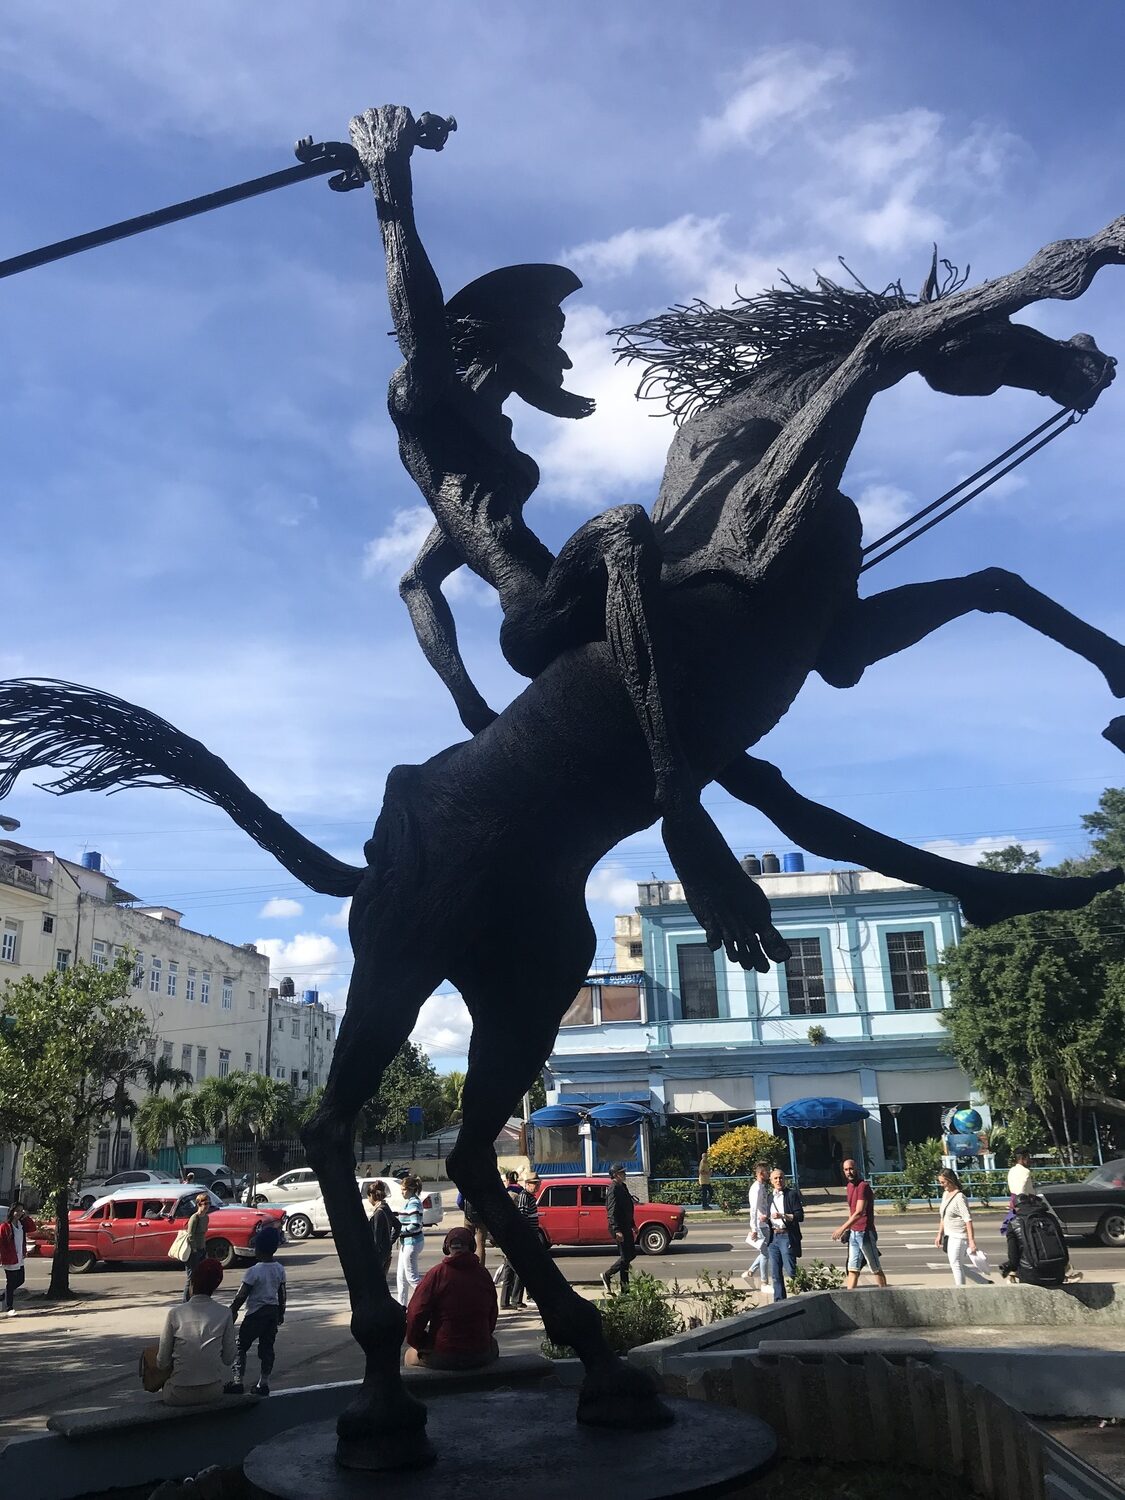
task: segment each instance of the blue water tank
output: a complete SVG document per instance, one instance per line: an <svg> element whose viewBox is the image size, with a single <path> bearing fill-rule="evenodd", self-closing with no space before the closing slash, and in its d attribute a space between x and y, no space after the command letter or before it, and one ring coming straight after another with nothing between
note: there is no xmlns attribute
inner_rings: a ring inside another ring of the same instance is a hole
<svg viewBox="0 0 1125 1500"><path fill-rule="evenodd" d="M100 872L102 859L100 852L96 851L86 851L81 856L81 866L89 870Z"/></svg>
<svg viewBox="0 0 1125 1500"><path fill-rule="evenodd" d="M790 852L782 855L782 868L785 873L804 873L804 858L802 853L796 852Z"/></svg>
<svg viewBox="0 0 1125 1500"><path fill-rule="evenodd" d="M312 989L303 990L303 1003L307 1005L316 1004L319 999L319 994L318 990Z"/></svg>

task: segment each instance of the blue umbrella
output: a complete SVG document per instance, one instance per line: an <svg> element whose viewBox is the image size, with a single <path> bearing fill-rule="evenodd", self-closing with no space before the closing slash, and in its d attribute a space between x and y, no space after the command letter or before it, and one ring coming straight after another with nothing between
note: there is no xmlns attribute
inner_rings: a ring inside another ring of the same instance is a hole
<svg viewBox="0 0 1125 1500"><path fill-rule="evenodd" d="M819 1096L796 1100L781 1108L777 1113L778 1122L788 1129L791 1167L795 1180L797 1176L796 1156L793 1129L824 1128L842 1124L856 1123L870 1117L870 1112L862 1106L849 1101L833 1097ZM859 1138L859 1151L861 1169L863 1169L862 1133Z"/></svg>
<svg viewBox="0 0 1125 1500"><path fill-rule="evenodd" d="M543 1127L562 1127L579 1124L583 1117L583 1111L570 1106L548 1105L537 1110L530 1115L530 1124Z"/></svg>

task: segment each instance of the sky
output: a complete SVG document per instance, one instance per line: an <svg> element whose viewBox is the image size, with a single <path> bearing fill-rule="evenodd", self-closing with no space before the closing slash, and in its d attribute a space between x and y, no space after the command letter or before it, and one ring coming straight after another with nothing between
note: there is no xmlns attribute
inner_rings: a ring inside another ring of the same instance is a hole
<svg viewBox="0 0 1125 1500"><path fill-rule="evenodd" d="M673 427L633 399L636 373L614 365L607 329L698 297L717 304L790 276L839 275L838 255L870 286L921 287L933 246L977 280L1011 271L1051 239L1093 232L1124 211L1125 105L1119 74L1125 15L1109 0L1067 12L1005 0L988 5L680 4L352 4L160 7L42 0L9 13L0 40L0 116L5 142L0 257L289 165L295 138L345 139L351 114L390 101L458 118L446 151L414 155L418 223L446 294L499 264L549 260L572 266L585 284L566 304L570 388L598 399L593 419L565 424L509 403L517 439L542 468L527 518L552 549L603 507L654 499ZM331 852L358 863L392 765L422 761L464 736L451 705L419 653L395 586L430 520L399 462L384 395L395 361L374 205L367 190L337 196L318 180L0 282L5 591L0 674L60 677L109 690L157 711L222 755L253 788ZM839 693L814 679L761 749L803 792L894 835L964 858L1017 839L1054 860L1085 848L1080 817L1125 770L1099 732L1118 709L1093 668L995 615L958 622ZM28 842L73 857L95 848L127 889L183 911L186 925L268 951L273 969L343 1009L351 963L342 903L308 893L216 810L172 791L50 798L26 776L6 804ZM950 522L868 575L872 589L1003 565L1114 636L1124 636L1121 381L1080 425ZM873 537L1014 441L1053 409L1031 392L955 401L909 379L875 402L843 481ZM623 843L593 874L588 891L601 968L611 966L613 915L636 905L636 880L672 874L655 828ZM488 588L461 573L448 584L467 661L488 700L499 707L522 687L498 654L499 611ZM1034 307L1023 318L1059 338L1087 330L1108 353L1125 352L1125 273L1106 270L1081 302ZM441 1068L463 1065L469 1018L448 985L425 1005L415 1036ZM712 786L703 798L738 854L791 847L763 819Z"/></svg>

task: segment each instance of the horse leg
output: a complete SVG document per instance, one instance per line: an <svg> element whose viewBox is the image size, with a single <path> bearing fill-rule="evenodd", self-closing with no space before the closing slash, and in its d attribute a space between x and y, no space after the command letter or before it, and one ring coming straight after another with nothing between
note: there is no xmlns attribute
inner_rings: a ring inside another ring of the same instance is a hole
<svg viewBox="0 0 1125 1500"><path fill-rule="evenodd" d="M951 621L973 611L1007 614L1087 660L1103 674L1114 697L1125 697L1125 646L1083 621L1028 584L1018 575L999 568L988 568L965 576L900 587L851 603L835 620L816 668L832 686L849 687L857 683L866 667L913 645Z"/></svg>
<svg viewBox="0 0 1125 1500"><path fill-rule="evenodd" d="M1072 909L1086 905L1096 894L1122 883L1125 873L1118 867L1089 876L1059 877L1045 874L996 872L950 860L892 839L800 795L771 763L743 755L716 778L734 796L758 809L795 842L825 859L858 864L906 882L949 893L959 900L966 919L979 926L1034 911Z"/></svg>
<svg viewBox="0 0 1125 1500"><path fill-rule="evenodd" d="M499 1176L493 1142L547 1060L560 1020L586 973L594 941L584 909L579 909L586 935L555 963L537 952L534 962L549 975L549 985L537 987L535 1011L517 1011L504 999L510 990L511 954L493 967L477 964L472 977L454 976L472 1014L474 1024L462 1101L462 1122L458 1138L447 1160L447 1172L482 1218L542 1316L547 1334L553 1342L574 1348L586 1370L578 1404L578 1420L587 1424L637 1429L667 1425L672 1418L647 1374L632 1368L608 1349L597 1308L570 1286L529 1222L517 1210Z"/></svg>
<svg viewBox="0 0 1125 1500"><path fill-rule="evenodd" d="M426 1408L404 1390L400 1372L400 1352L405 1330L406 1312L390 1294L356 1184L353 1143L355 1118L414 1025L420 1006L443 976L428 952L425 934L415 931L409 958L402 941L384 942L363 930L363 911L356 901L352 922L356 962L330 1073L320 1105L302 1133L310 1165L314 1167L325 1200L352 1307L351 1329L366 1358L362 1390L337 1419L338 1460L344 1467L381 1470L417 1466L434 1456L425 1436Z"/></svg>

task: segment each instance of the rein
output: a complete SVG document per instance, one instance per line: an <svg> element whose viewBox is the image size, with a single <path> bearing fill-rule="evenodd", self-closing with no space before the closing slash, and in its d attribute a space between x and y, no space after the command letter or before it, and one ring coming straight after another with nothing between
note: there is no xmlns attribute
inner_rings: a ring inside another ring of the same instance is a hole
<svg viewBox="0 0 1125 1500"><path fill-rule="evenodd" d="M950 516L1082 419L1083 414L1072 407L1057 412L991 461L863 549L864 560L860 573L885 560ZM966 494L960 493L975 484Z"/></svg>

